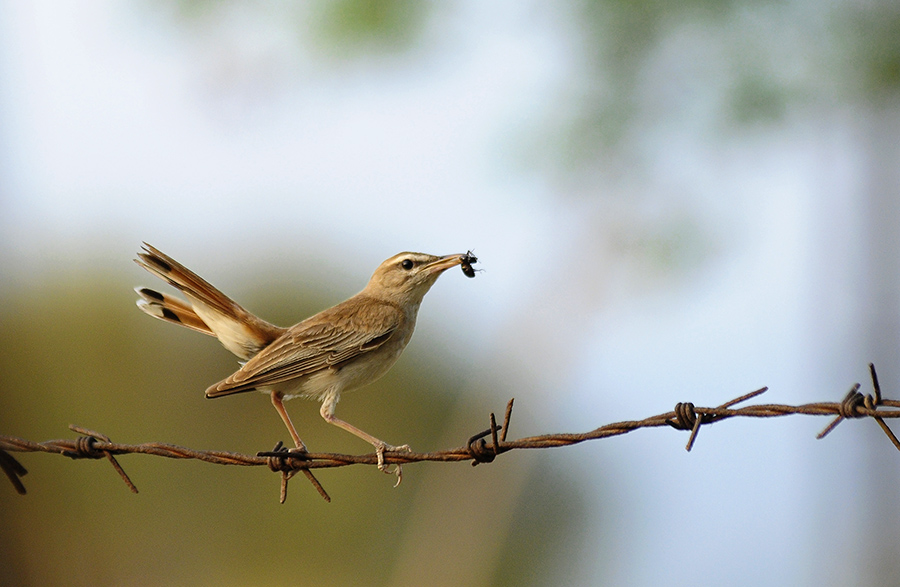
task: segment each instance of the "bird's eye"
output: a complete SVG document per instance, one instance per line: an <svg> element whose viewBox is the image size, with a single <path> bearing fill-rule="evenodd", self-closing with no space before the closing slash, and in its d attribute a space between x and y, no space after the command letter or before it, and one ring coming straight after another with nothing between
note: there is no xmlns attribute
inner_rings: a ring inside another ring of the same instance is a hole
<svg viewBox="0 0 900 587"><path fill-rule="evenodd" d="M412 269L412 268L414 264L413 264L412 260L408 259L404 259L401 263L401 267L406 270L408 270Z"/></svg>

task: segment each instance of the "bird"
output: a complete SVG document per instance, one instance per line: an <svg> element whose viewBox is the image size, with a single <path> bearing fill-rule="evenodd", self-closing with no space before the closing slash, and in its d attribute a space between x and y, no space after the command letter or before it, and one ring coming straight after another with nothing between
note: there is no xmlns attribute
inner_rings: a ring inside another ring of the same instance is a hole
<svg viewBox="0 0 900 587"><path fill-rule="evenodd" d="M393 446L338 418L334 413L342 393L367 385L384 375L397 360L413 335L418 311L424 296L444 271L460 264L466 276L474 276L470 265L478 260L470 253L439 256L413 252L402 252L382 262L359 293L288 328L274 325L252 314L191 270L146 242L134 262L181 292L187 300L145 287L137 287L137 307L152 317L215 337L241 361L240 369L206 389L206 398L216 398L254 390L267 394L295 443L294 451L307 451L284 406L284 400L301 397L321 402L320 415L328 422L366 441L375 448L378 468L383 472L397 475L397 485L403 477L400 465L393 469L385 465L385 452L411 450L409 445Z"/></svg>

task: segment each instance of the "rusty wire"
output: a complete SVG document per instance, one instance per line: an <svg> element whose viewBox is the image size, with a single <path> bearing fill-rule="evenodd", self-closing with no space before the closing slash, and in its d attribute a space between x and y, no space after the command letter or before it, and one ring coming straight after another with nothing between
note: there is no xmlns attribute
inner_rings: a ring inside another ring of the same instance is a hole
<svg viewBox="0 0 900 587"><path fill-rule="evenodd" d="M900 442L883 419L900 417L900 401L883 399L874 366L869 364L873 393L864 396L859 390L861 385L855 384L841 402L822 402L799 405L759 404L737 408L733 406L758 396L768 390L764 387L715 407L697 407L690 403L678 403L672 411L639 420L611 423L583 433L550 434L507 440L513 404L512 398L507 405L502 426L497 425L494 414L490 413L490 427L468 439L465 445L447 450L426 453L404 452L385 452L384 462L388 464L404 464L427 461L471 461L473 466L493 461L500 454L517 449L539 449L572 445L587 441L622 435L638 429L668 426L691 433L685 449L691 451L701 426L734 417L768 418L792 415L833 416L833 421L816 437L820 439L829 433L843 420L853 418L873 418L895 447L900 451ZM147 454L176 459L195 459L219 465L265 466L281 474L281 503L285 501L288 480L298 472L302 472L326 501L331 500L311 471L315 469L340 467L357 464L378 465L376 453L357 455L289 451L279 443L273 450L250 455L220 451L196 450L164 443L120 444L99 433L75 426L69 428L79 434L78 438L36 442L0 434L0 466L20 494L26 493L20 478L28 472L9 452L44 452L60 454L75 459L107 458L131 490L136 493L136 488L116 460L114 455L131 454Z"/></svg>

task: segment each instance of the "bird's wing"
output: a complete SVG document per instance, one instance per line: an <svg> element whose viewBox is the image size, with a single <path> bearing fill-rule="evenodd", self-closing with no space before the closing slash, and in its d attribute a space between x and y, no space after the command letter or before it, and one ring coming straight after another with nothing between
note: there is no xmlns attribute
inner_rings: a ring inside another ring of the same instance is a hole
<svg viewBox="0 0 900 587"><path fill-rule="evenodd" d="M328 320L326 313L339 315L342 304L293 327L227 378L207 390L206 397L216 397L252 390L261 386L274 385L295 379L328 368L333 367L376 349L391 339L400 324L401 316L399 312L382 313L381 318L374 321L370 318L361 325L354 314L341 320Z"/></svg>

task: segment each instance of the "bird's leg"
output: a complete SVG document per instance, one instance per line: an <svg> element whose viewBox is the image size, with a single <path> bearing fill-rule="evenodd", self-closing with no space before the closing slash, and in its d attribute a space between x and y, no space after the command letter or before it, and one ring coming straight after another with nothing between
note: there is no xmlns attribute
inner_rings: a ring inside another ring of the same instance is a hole
<svg viewBox="0 0 900 587"><path fill-rule="evenodd" d="M273 391L270 393L272 403L275 408L288 429L291 436L295 444L297 450L301 452L307 452L307 448L299 436L283 404L283 400L280 393Z"/></svg>
<svg viewBox="0 0 900 587"><path fill-rule="evenodd" d="M402 469L400 464L396 464L393 470L384 462L384 455L385 451L399 451L412 452L409 445L394 446L389 444L336 417L334 414L337 401L337 396L326 398L321 407L320 413L327 422L345 430L373 445L376 451L377 463L378 469L387 474L394 474L398 477L395 487L399 485L402 479Z"/></svg>

